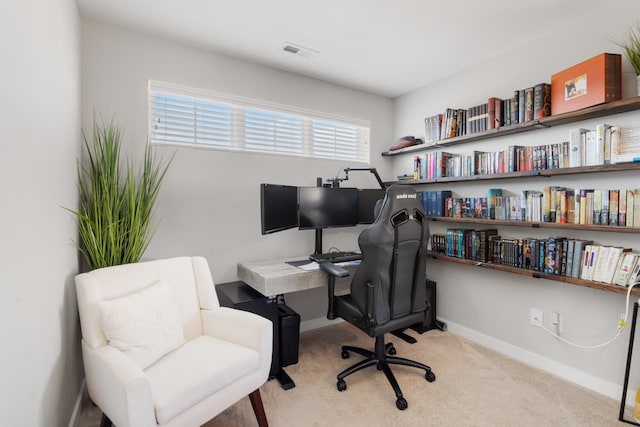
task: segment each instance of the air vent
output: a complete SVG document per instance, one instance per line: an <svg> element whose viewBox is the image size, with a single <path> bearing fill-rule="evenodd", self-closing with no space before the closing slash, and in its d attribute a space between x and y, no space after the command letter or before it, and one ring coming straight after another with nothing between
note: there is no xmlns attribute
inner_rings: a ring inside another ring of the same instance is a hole
<svg viewBox="0 0 640 427"><path fill-rule="evenodd" d="M283 46L283 51L297 55L302 57L309 58L319 53L319 51L289 42L285 42Z"/></svg>

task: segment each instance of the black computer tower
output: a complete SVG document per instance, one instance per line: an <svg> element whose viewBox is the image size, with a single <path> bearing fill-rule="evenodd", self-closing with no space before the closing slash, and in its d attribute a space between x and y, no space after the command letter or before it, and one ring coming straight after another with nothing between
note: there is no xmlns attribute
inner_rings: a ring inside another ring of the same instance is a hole
<svg viewBox="0 0 640 427"><path fill-rule="evenodd" d="M284 304L278 304L279 320L280 346L279 350L280 358L280 366L284 367L298 363L298 355L300 328L300 315L294 311L289 307Z"/></svg>
<svg viewBox="0 0 640 427"><path fill-rule="evenodd" d="M425 332L429 330L438 328L436 320L436 282L426 279L426 311L425 316L422 322L412 325L411 328L417 332L421 333Z"/></svg>

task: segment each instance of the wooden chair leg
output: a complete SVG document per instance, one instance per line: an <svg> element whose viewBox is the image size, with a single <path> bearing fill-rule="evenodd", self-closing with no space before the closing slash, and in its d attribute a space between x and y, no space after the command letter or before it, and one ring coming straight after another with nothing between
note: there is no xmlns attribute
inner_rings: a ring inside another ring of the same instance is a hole
<svg viewBox="0 0 640 427"><path fill-rule="evenodd" d="M268 424L261 397L259 389L257 389L249 395L252 407L254 411L259 427L268 427Z"/></svg>

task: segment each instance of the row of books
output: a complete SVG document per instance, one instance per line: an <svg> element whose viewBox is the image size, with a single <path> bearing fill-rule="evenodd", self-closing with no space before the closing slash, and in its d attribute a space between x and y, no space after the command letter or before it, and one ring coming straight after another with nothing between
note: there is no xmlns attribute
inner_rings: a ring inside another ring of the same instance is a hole
<svg viewBox="0 0 640 427"><path fill-rule="evenodd" d="M486 103L463 109L459 108L447 108L444 113L431 116L425 118L425 143L432 143L454 137L481 132L503 126L507 126L534 120L551 115L551 85L547 83L541 83L531 87L520 90L515 90L512 98L503 99L495 97L489 97Z"/></svg>
<svg viewBox="0 0 640 427"><path fill-rule="evenodd" d="M431 239L431 250L448 256L476 261L493 263L528 270L598 282L626 286L640 279L640 253L622 247L599 245L590 240L552 237L538 239L532 238L505 238L499 235L496 229L476 230L450 228L443 234L432 234Z"/></svg>
<svg viewBox="0 0 640 427"><path fill-rule="evenodd" d="M551 85L547 83L540 83L532 87L514 90L513 97L505 99L493 98L489 98L489 106L494 100L495 108L494 127L508 126L540 119L551 115ZM493 117L489 112L489 121Z"/></svg>
<svg viewBox="0 0 640 427"><path fill-rule="evenodd" d="M612 126L605 124L599 124L592 130L581 128L571 129L567 141L549 144L533 146L512 145L503 150L492 152L474 150L472 154L459 154L447 152L430 152L414 156L414 165L419 161L420 167L419 171L414 167L414 179L435 179L445 177L453 177L554 169L572 167L591 166L640 161L640 125Z"/></svg>
<svg viewBox="0 0 640 427"><path fill-rule="evenodd" d="M429 152L414 156L414 179L434 179L446 177L453 177L495 174L511 172L555 169L569 167L569 142L552 144L535 146L524 146L512 145L503 150L495 152L489 152L474 150L472 154L459 154L442 151ZM415 166L419 164L419 169Z"/></svg>
<svg viewBox="0 0 640 427"><path fill-rule="evenodd" d="M487 190L486 204L487 208L487 219L508 220L580 224L636 227L640 227L640 189L576 189L557 186L545 186L543 191L533 190L522 190L519 195L508 195L500 188L491 188ZM451 211L444 209L444 215L455 217L458 211Z"/></svg>

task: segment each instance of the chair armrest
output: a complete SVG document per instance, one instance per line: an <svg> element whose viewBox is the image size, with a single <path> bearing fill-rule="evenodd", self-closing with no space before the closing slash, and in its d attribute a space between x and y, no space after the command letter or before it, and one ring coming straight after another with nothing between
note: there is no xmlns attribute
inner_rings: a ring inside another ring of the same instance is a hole
<svg viewBox="0 0 640 427"><path fill-rule="evenodd" d="M208 335L241 345L245 347L253 349L259 353L261 358L268 357L267 365L271 365L271 361L273 342L273 325L271 321L259 315L246 311L225 307L221 307L213 310L201 310L203 329L204 334Z"/></svg>
<svg viewBox="0 0 640 427"><path fill-rule="evenodd" d="M130 426L155 426L156 422L151 393L150 385L145 374L132 360L119 350L107 345L102 346L92 349L82 340L83 357L87 386L91 397L94 402L110 419L114 425L125 427Z"/></svg>
<svg viewBox="0 0 640 427"><path fill-rule="evenodd" d="M319 262L319 268L327 273L331 276L338 277L346 277L349 275L349 271L342 267L337 265L330 262Z"/></svg>

